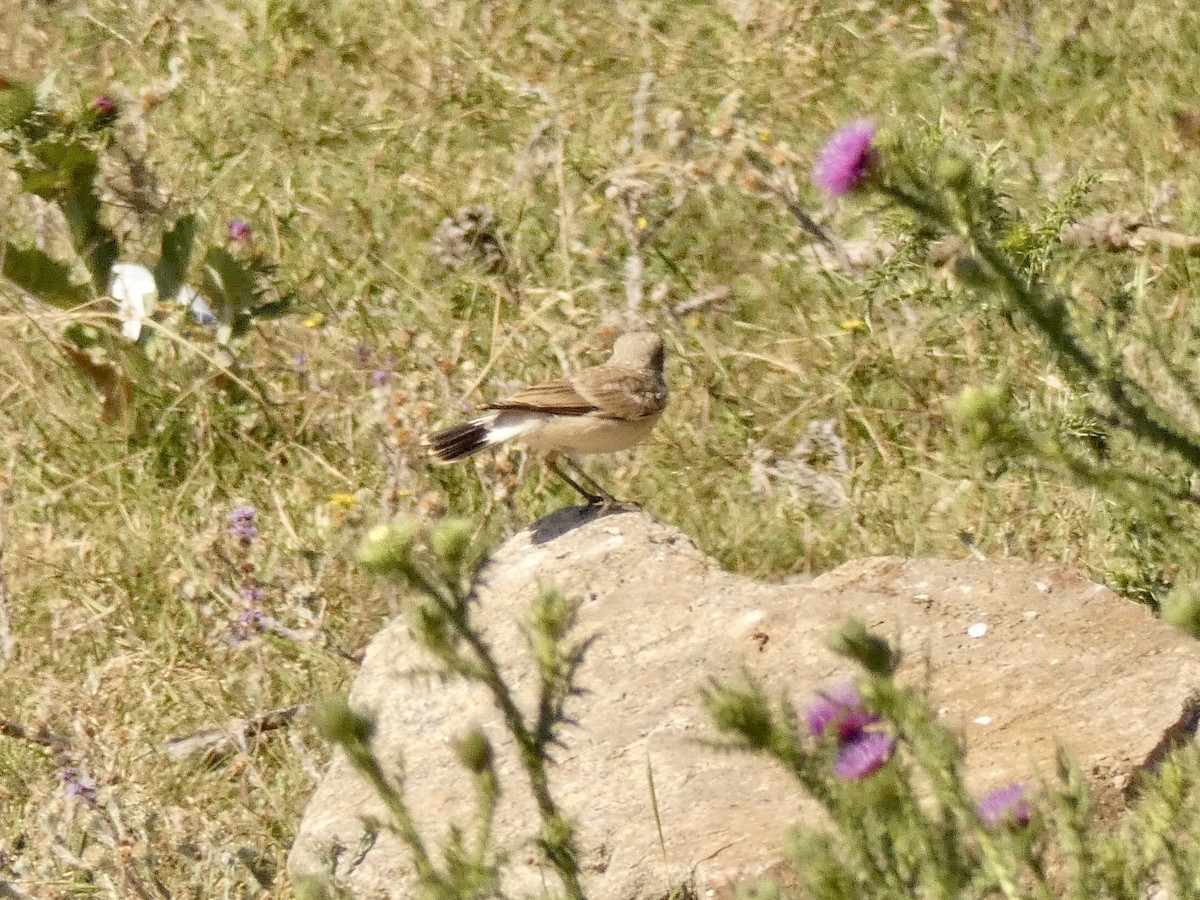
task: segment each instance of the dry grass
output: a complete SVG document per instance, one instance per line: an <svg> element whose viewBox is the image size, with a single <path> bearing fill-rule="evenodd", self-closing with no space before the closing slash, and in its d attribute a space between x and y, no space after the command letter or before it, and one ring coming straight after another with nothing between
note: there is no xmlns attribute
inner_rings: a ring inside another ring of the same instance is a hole
<svg viewBox="0 0 1200 900"><path fill-rule="evenodd" d="M1023 468L999 469L959 442L944 406L964 385L1010 380L1031 423L1062 429L1078 405L1026 330L934 276L919 244L864 279L823 272L802 260L806 237L745 156L757 147L833 231L855 238L881 217L853 203L824 210L807 182L806 161L834 125L865 112L893 129L944 136L995 174L1017 219L1045 223L1079 171L1096 179L1085 208L1145 210L1166 181L1178 189L1165 208L1180 231L1200 231L1195 147L1170 120L1191 103L1200 14L1189 1L1044 5L962 3L962 45L923 7L905 3L578 3L329 3L22 2L0 8L2 75L40 81L53 60L57 96L68 106L108 91L123 103L120 144L149 167L169 204L198 212L207 237L242 217L300 302L297 315L262 325L236 352L273 405L232 404L188 348L214 349L205 335L168 328L156 377L184 397L139 438L99 422L97 401L53 348L61 320L0 289L0 422L7 458L4 569L15 654L3 663L2 720L32 729L26 739L0 739L0 873L35 896L286 896L280 868L324 751L306 723L267 733L207 766L166 756L170 738L344 688L358 653L394 603L344 558L360 527L394 511L475 516L491 540L572 499L514 452L453 469L429 469L413 438L512 384L597 360L634 305L667 336L673 402L654 439L635 454L601 465L616 490L684 528L727 566L766 577L815 570L866 554L965 555L964 534L982 554L1070 559L1101 578L1121 559L1145 562L1148 580L1172 563L1097 491ZM1084 304L1125 289L1136 309L1174 316L1181 339L1195 332L1193 261L1179 254L1081 255L1055 245L1046 269ZM755 447L777 461L822 419L832 419L846 450L848 472L812 464L843 487L846 502L830 507L801 485L755 480ZM467 204L496 211L506 263L447 269L428 253L438 222ZM263 609L287 631L230 646L247 578L264 589ZM0 180L7 236L53 235L54 221ZM125 259L150 259L159 223L114 203ZM253 504L261 534L247 553L227 533L232 507ZM69 764L97 781L97 805L64 799L60 771ZM32 739L42 726L65 740L69 759ZM883 215L885 235L903 246L905 222Z"/></svg>

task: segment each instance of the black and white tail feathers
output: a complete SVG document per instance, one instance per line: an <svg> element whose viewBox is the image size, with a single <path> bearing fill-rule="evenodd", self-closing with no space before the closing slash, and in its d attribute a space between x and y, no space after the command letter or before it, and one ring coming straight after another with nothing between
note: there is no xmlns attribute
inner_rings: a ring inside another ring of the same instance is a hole
<svg viewBox="0 0 1200 900"><path fill-rule="evenodd" d="M520 436L537 427L545 415L515 409L495 411L437 432L424 439L423 443L437 460L443 463L450 463Z"/></svg>
<svg viewBox="0 0 1200 900"><path fill-rule="evenodd" d="M489 417L459 424L437 432L427 437L425 442L433 456L443 463L450 463L471 455L495 443L489 440L491 421Z"/></svg>

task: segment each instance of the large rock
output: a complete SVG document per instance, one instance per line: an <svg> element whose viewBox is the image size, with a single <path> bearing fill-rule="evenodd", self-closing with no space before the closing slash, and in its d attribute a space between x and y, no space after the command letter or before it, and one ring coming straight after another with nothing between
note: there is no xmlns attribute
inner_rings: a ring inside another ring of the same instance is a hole
<svg viewBox="0 0 1200 900"><path fill-rule="evenodd" d="M1200 683L1199 645L1069 568L1012 561L981 562L882 558L849 563L804 585L761 584L723 571L681 532L637 512L600 516L565 509L504 544L485 571L479 618L509 678L527 698L533 672L518 625L539 588L552 584L582 600L580 635L596 634L581 675L586 694L572 705L577 724L553 772L553 792L580 827L586 890L593 900L662 897L672 885L694 880L698 897L730 897L732 883L779 861L787 824L817 814L790 779L766 760L717 752L702 741L714 736L698 701L710 676L735 680L748 671L775 697L785 693L800 705L813 690L854 670L824 647L827 633L853 615L903 648L908 676L921 678L929 661L937 713L966 736L969 776L977 790L1051 773L1056 739L1064 742L1113 808ZM351 695L352 704L379 714L376 746L384 760L404 767L407 796L423 829L440 838L449 820L468 822L472 807L470 780L455 760L450 741L474 722L498 744L498 767L505 782L497 835L512 852L511 895L535 895L556 882L529 844L537 821L522 774L496 711L481 690L410 677L428 662L399 620L388 625L371 644ZM304 815L288 864L293 875L325 872L337 847L337 874L360 900L413 897L407 853L387 831L363 852L363 816L385 817L370 788L337 756Z"/></svg>

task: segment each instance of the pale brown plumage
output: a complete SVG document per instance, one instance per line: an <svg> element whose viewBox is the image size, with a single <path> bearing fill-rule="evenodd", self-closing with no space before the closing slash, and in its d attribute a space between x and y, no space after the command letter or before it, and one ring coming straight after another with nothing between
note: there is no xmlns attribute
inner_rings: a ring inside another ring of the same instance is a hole
<svg viewBox="0 0 1200 900"><path fill-rule="evenodd" d="M555 461L557 454L582 454L612 452L630 447L650 432L667 404L668 393L663 374L663 345L660 336L651 332L634 332L618 338L609 361L567 377L522 389L499 402L487 406L488 414L430 435L424 442L438 461L452 462L508 440L517 440L531 448L549 451L552 469L592 502L611 502L612 498L567 457L567 461L594 490L585 489L560 470Z"/></svg>
<svg viewBox="0 0 1200 900"><path fill-rule="evenodd" d="M557 413L563 415L582 415L597 414L616 419L636 419L662 411L667 402L667 389L662 375L663 355L661 339L651 332L638 332L619 338L609 361L601 365L582 370L574 376L530 386L486 408L493 409L516 409Z"/></svg>

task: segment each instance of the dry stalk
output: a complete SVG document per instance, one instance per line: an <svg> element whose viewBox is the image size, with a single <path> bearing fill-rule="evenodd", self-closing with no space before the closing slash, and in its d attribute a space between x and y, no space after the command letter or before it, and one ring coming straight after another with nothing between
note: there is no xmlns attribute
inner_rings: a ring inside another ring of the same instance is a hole
<svg viewBox="0 0 1200 900"><path fill-rule="evenodd" d="M16 462L19 455L19 445L12 445L10 449L10 454L6 466L3 483L0 487L0 666L6 665L12 658L15 651L15 643L13 638L7 578L4 563L6 544L6 522L8 510L11 504Z"/></svg>

